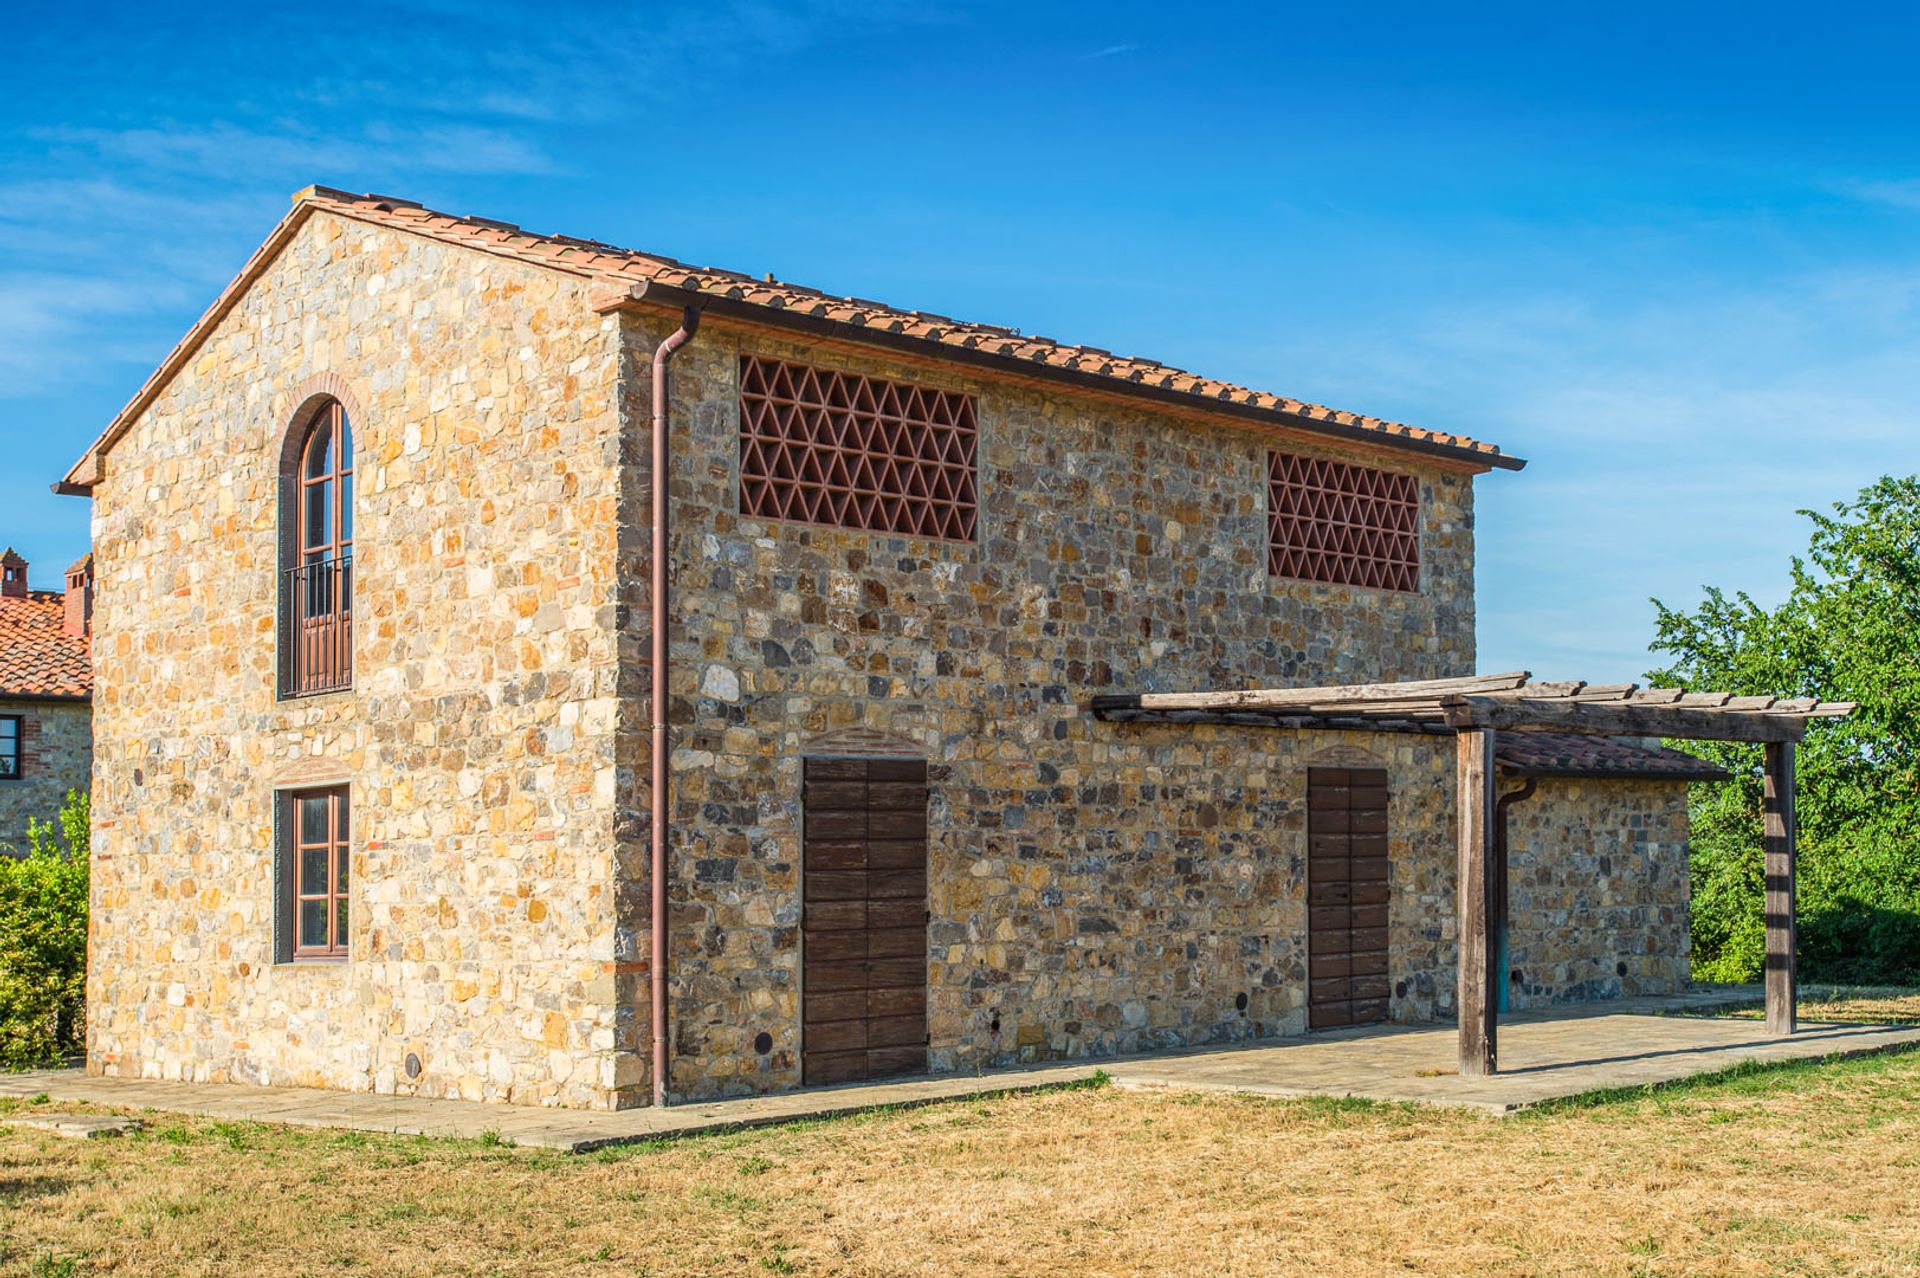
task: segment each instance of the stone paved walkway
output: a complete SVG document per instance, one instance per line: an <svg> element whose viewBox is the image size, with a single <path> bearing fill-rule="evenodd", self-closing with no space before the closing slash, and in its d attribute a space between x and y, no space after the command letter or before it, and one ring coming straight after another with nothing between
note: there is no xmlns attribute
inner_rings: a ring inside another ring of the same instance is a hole
<svg viewBox="0 0 1920 1278"><path fill-rule="evenodd" d="M1726 999L1724 995L1619 1001L1503 1017L1500 1035L1501 1074L1482 1080L1454 1076L1455 1030L1447 1026L1342 1031L1225 1049L1206 1049L998 1071L982 1076L918 1079L677 1106L608 1112L573 1111L328 1091L89 1077L77 1069L0 1074L0 1095L187 1113L230 1120L472 1138L491 1132L518 1145L574 1151L709 1131L819 1118L882 1106L911 1105L1084 1081L1102 1068L1123 1087L1167 1087L1284 1096L1328 1095L1458 1106L1498 1114L1594 1090L1664 1083L1746 1062L1822 1058L1920 1043L1920 1028L1841 1024L1808 1025L1790 1039L1770 1039L1759 1020L1663 1016L1659 1014Z"/></svg>

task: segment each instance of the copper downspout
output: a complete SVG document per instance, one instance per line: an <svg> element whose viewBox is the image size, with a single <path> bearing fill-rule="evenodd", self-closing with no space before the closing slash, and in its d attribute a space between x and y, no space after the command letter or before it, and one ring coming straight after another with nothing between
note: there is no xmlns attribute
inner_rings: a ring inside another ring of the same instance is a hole
<svg viewBox="0 0 1920 1278"><path fill-rule="evenodd" d="M1499 796L1495 803L1494 832L1495 839L1494 898L1497 906L1496 925L1496 943L1500 975L1496 1003L1498 1012L1508 1012L1511 971L1509 955L1508 808L1533 796L1537 788L1537 777L1525 777L1522 788Z"/></svg>
<svg viewBox="0 0 1920 1278"><path fill-rule="evenodd" d="M650 952L652 1051L652 1104L664 1107L667 1102L668 831L670 815L668 718L669 714L668 671L668 561L669 527L668 366L674 354L697 333L701 309L688 305L679 328L657 346L653 354L651 398L652 420L650 491L651 535L651 737L650 888L651 943Z"/></svg>

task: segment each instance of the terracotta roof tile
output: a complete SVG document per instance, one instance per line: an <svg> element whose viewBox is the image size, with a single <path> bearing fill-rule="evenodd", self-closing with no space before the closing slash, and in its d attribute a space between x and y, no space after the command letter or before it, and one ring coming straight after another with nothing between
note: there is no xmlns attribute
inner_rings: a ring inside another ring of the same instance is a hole
<svg viewBox="0 0 1920 1278"><path fill-rule="evenodd" d="M1679 750L1664 747L1650 748L1611 738L1573 734L1501 732L1494 748L1497 763L1511 772L1525 774L1687 780L1723 780L1730 775L1718 767Z"/></svg>
<svg viewBox="0 0 1920 1278"><path fill-rule="evenodd" d="M315 187L302 194L306 202L367 221L385 223L482 248L598 274L657 281L711 296L731 298L774 309L795 310L962 348L986 347L1058 367L1098 373L1118 381L1169 386L1201 398L1222 399L1453 448L1490 458L1505 458L1497 447L1470 438L1310 404L1172 368L1148 358L1118 356L1104 349L1071 344L992 325L963 323L944 316L895 307L871 299L833 296L813 288L715 268L694 266L664 257L563 235L543 235L491 219L446 215L390 198Z"/></svg>
<svg viewBox="0 0 1920 1278"><path fill-rule="evenodd" d="M836 296L806 286L682 262L573 236L536 234L508 223L431 211L412 201L314 186L297 193L294 209L59 484L60 491L86 492L97 474L97 459L118 440L312 211L320 210L625 287L656 283L740 306L837 321L928 346L1013 358L1091 380L1111 382L1116 393L1134 386L1191 397L1199 409L1226 404L1294 419L1332 424L1378 438L1382 445L1410 447L1451 456L1474 466L1517 469L1525 464L1493 445L1464 436L1336 410L1172 368L1156 360L1061 342L1001 326L966 322L864 299Z"/></svg>
<svg viewBox="0 0 1920 1278"><path fill-rule="evenodd" d="M60 592L33 590L25 597L0 597L0 696L89 698L92 686L89 639L64 634L64 598Z"/></svg>

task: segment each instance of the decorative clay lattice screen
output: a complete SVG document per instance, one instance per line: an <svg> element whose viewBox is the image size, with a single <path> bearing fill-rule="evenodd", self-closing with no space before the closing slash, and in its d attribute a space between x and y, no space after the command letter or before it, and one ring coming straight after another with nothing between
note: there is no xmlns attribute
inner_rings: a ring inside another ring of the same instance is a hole
<svg viewBox="0 0 1920 1278"><path fill-rule="evenodd" d="M741 356L740 506L743 515L944 539L972 540L977 516L975 458L977 430L972 396L752 356Z"/></svg>
<svg viewBox="0 0 1920 1278"><path fill-rule="evenodd" d="M1411 592L1419 590L1419 497L1417 481L1411 476L1333 461L1275 452L1269 458L1269 574L1277 577Z"/></svg>

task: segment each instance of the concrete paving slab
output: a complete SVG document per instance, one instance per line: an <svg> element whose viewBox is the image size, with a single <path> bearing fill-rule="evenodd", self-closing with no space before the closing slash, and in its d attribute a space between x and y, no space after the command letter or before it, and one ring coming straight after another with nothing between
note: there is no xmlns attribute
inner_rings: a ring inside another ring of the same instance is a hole
<svg viewBox="0 0 1920 1278"><path fill-rule="evenodd" d="M1500 1026L1500 1075L1468 1080L1455 1075L1456 1036L1452 1025L1347 1030L1245 1045L1033 1066L978 1075L909 1079L673 1106L663 1110L577 1111L306 1089L92 1077L77 1069L0 1074L0 1094L134 1110L172 1111L228 1120L471 1139L493 1136L515 1145L575 1152L706 1132L818 1119L881 1107L918 1105L1083 1082L1103 1070L1118 1086L1180 1088L1282 1097L1337 1096L1460 1107L1502 1115L1555 1099L1606 1089L1664 1084L1748 1062L1816 1059L1920 1044L1920 1028L1845 1024L1807 1025L1789 1039L1770 1038L1759 1020L1669 1015L1751 995L1734 993L1618 1001L1505 1016Z"/></svg>
<svg viewBox="0 0 1920 1278"><path fill-rule="evenodd" d="M34 1112L0 1119L0 1126L47 1131L67 1139L93 1140L113 1136L141 1129L141 1120L128 1117L43 1111Z"/></svg>

